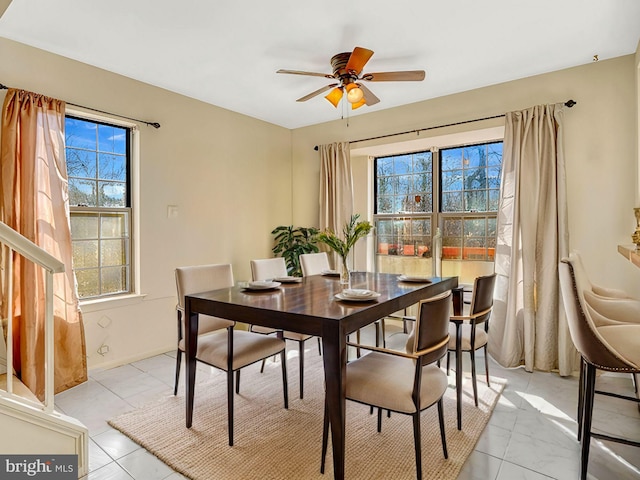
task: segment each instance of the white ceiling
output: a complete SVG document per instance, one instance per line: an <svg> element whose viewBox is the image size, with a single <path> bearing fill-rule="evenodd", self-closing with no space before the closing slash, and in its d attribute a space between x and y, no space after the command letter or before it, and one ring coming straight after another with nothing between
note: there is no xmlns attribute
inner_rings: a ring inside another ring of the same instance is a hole
<svg viewBox="0 0 640 480"><path fill-rule="evenodd" d="M338 119L344 114L341 105L337 110L320 95L304 103L295 100L331 82L321 77L276 74L276 69L288 69L331 73L330 56L361 46L375 51L363 72L425 69L428 77L422 82L371 82L366 85L382 100L379 104L347 113L352 116L587 63L597 54L600 61L635 52L640 36L640 0L455 0L349 0L338 2L279 0L208 1L204 0L13 0L0 20L0 36L27 44L290 129Z"/></svg>

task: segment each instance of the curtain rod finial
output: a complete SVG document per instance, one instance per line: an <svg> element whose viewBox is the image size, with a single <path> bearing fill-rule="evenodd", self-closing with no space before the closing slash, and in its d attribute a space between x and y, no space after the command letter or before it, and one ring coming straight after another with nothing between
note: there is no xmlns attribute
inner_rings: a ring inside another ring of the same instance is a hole
<svg viewBox="0 0 640 480"><path fill-rule="evenodd" d="M570 108L577 104L577 102L571 99L564 103L566 104L563 104L569 108Z"/></svg>
<svg viewBox="0 0 640 480"><path fill-rule="evenodd" d="M316 144L316 146L314 146L314 150L317 151L319 150L319 148Z"/></svg>
<svg viewBox="0 0 640 480"><path fill-rule="evenodd" d="M153 123L147 123L148 125L153 127L157 129L158 129L162 126L159 123L155 122Z"/></svg>

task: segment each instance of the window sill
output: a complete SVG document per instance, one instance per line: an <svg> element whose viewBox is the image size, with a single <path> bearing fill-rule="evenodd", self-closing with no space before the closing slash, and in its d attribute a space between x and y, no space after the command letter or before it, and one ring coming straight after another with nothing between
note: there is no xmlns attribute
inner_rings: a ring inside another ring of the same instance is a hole
<svg viewBox="0 0 640 480"><path fill-rule="evenodd" d="M102 310L118 308L141 303L148 294L130 294L128 295L124 295L106 298L102 298L82 301L80 301L80 307L83 313L89 313Z"/></svg>

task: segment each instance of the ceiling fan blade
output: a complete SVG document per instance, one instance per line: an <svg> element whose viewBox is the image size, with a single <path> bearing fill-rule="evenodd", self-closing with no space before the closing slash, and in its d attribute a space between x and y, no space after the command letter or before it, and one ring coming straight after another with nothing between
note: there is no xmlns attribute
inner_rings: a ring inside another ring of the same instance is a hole
<svg viewBox="0 0 640 480"><path fill-rule="evenodd" d="M314 76L328 78L333 80L334 76L330 74L319 73L315 72L311 72L292 70L280 69L275 73L293 74L297 75Z"/></svg>
<svg viewBox="0 0 640 480"><path fill-rule="evenodd" d="M324 97L337 108L338 105L343 95L343 88L339 86L339 87L333 89L329 94Z"/></svg>
<svg viewBox="0 0 640 480"><path fill-rule="evenodd" d="M348 72L354 71L358 76L365 65L374 53L373 51L360 47L355 47L349 58L349 59L345 68Z"/></svg>
<svg viewBox="0 0 640 480"><path fill-rule="evenodd" d="M361 80L372 81L421 81L425 79L426 74L424 70L414 70L412 71L384 72L372 73L368 73L362 76Z"/></svg>
<svg viewBox="0 0 640 480"><path fill-rule="evenodd" d="M332 84L325 86L311 93L296 100L298 102L303 102L308 100L332 88L337 86L339 84Z"/></svg>
<svg viewBox="0 0 640 480"><path fill-rule="evenodd" d="M380 102L380 99L373 94L367 87L361 84L359 84L360 89L363 91L364 97L363 97L366 102L366 105L370 106L376 104Z"/></svg>

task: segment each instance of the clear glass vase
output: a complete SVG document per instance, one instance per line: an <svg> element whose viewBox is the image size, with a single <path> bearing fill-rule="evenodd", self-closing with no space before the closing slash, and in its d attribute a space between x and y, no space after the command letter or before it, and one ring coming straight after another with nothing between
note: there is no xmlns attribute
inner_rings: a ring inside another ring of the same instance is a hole
<svg viewBox="0 0 640 480"><path fill-rule="evenodd" d="M341 257L342 262L342 266L340 274L340 282L343 289L347 289L351 288L351 270L349 266L349 253L345 256Z"/></svg>

